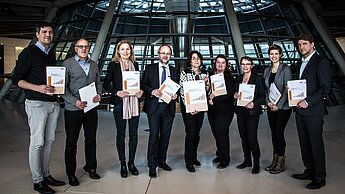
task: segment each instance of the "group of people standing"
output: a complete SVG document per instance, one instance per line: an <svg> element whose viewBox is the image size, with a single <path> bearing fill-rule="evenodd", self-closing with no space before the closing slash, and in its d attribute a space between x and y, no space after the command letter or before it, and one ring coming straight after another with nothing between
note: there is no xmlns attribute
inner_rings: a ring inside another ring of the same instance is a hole
<svg viewBox="0 0 345 194"><path fill-rule="evenodd" d="M243 149L244 161L236 167L242 169L252 166L252 174L260 173L260 149L257 137L259 118L263 112L261 105L266 104L273 145L273 163L264 169L275 175L285 170L285 142L284 131L292 111L288 104L286 83L293 78L289 65L281 63L282 49L277 45L270 46L268 51L272 65L266 68L262 78L253 71L253 60L246 56L240 59L241 74L235 78L230 71L228 61L225 55L218 55L210 72L203 70L203 56L197 51L190 52L185 69L180 73L177 68L169 65L172 52L171 46L165 44L159 47L158 52L159 62L146 66L141 81L141 89L133 95L124 90L122 83L122 73L126 71L138 71L139 67L135 59L133 47L129 41L123 40L117 44L113 59L109 64L102 88L111 93L110 103L114 105L113 113L116 127L116 146L120 163L120 176L126 178L130 174L135 176L140 173L134 164L138 141L138 128L140 112L140 99L145 98L143 110L147 115L150 130L147 154L147 164L149 168L149 176L153 178L157 177L157 167L167 171L173 170L167 163L167 153L176 107L176 102L180 96L181 110L186 133L184 157L186 168L189 172L195 172L194 166L201 166L197 153L205 111L186 112L186 101L183 90L183 83L187 81L203 80L208 101L207 115L216 144L214 163L218 163L217 168L224 169L230 164L230 149L229 128L235 113L237 114L237 121ZM14 83L24 89L26 95L25 108L27 113L30 130L29 162L35 190L41 193L52 193L56 192L49 186L60 186L66 183L55 179L49 173L49 161L52 143L55 137L55 132L60 108L57 95L49 94L55 89L46 83L45 67L56 65L55 54L50 48L53 37L53 26L47 22L36 26L37 43L26 48L20 55L13 76ZM309 33L298 37L298 44L303 60L297 79L307 79L307 98L299 102L295 110L297 127L305 170L303 174L293 174L294 179L313 180L306 188L317 189L325 185L325 156L322 136L323 126L323 116L325 112L324 99L330 89L330 70L328 62L315 52L314 40ZM66 172L70 186L76 186L80 184L75 174L77 166L76 159L78 137L82 126L84 130L85 157L86 163L83 168L89 175L91 179L98 179L96 153L96 135L98 120L97 110L83 111L87 105L80 97L78 90L95 81L97 95L92 98L94 103L101 101L102 87L97 64L88 57L90 46L87 40L81 38L75 44L75 56L64 61L63 65L66 69L66 92L61 96L65 102L65 110L64 114L66 135L65 158ZM235 99L239 97L238 90L239 84L255 84L254 99L245 106L236 106ZM159 89L167 77L182 87L177 93L171 96L171 100L168 104L161 99L162 93ZM218 96L212 93L210 87L212 81L209 76L223 73L227 94ZM282 95L277 103L272 103L268 97L269 89L273 82ZM126 159L125 142L127 122L129 131L128 159Z"/></svg>

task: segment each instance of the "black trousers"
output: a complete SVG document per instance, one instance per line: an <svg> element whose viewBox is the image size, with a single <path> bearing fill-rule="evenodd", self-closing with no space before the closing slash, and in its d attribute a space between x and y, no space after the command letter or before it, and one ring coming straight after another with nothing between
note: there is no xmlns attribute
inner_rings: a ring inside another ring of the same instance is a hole
<svg viewBox="0 0 345 194"><path fill-rule="evenodd" d="M229 128L231 123L234 115L234 111L229 114L218 114L213 111L208 110L208 118L214 138L215 138L217 151L216 152L216 156L220 159L220 163L227 165L230 163L230 147Z"/></svg>
<svg viewBox="0 0 345 194"><path fill-rule="evenodd" d="M64 114L65 122L66 140L65 155L65 159L66 171L67 175L75 175L76 169L76 164L77 144L81 128L83 125L84 132L85 158L86 162L85 166L84 166L86 170L97 169L96 150L96 133L98 122L98 116L97 109L95 108L85 113L83 110L73 111L65 110Z"/></svg>
<svg viewBox="0 0 345 194"><path fill-rule="evenodd" d="M186 111L184 107L182 109L182 115L185 126L185 134L186 132L185 141L185 150L184 154L185 162L186 165L193 165L194 163L197 159L197 151L200 140L200 130L201 130L204 118L204 112L200 112L194 115L189 114L191 113L186 113Z"/></svg>
<svg viewBox="0 0 345 194"><path fill-rule="evenodd" d="M148 115L148 119L150 131L149 137L147 157L148 163L148 168L156 168L159 162L160 163L166 162L168 148L171 132L174 116L171 112L168 104L164 103L159 103L157 110L152 114Z"/></svg>
<svg viewBox="0 0 345 194"><path fill-rule="evenodd" d="M137 134L139 121L139 116L132 117L131 119L123 119L123 104L121 103L114 107L114 109L113 113L114 117L117 131L116 139L116 143L119 159L122 163L126 161L125 152L125 146L126 126L127 121L129 125L129 143L128 141L129 147L129 161L134 161L137 148L138 136Z"/></svg>
<svg viewBox="0 0 345 194"><path fill-rule="evenodd" d="M324 121L322 116L311 117L300 115L297 110L295 114L296 120L297 128L300 145L303 163L307 170L307 171L311 172L314 176L315 181L321 181L325 180L326 175L325 158L325 152L323 138L322 136L323 132L323 125Z"/></svg>
<svg viewBox="0 0 345 194"><path fill-rule="evenodd" d="M285 129L289 119L292 111L291 109L285 110L280 109L277 111L272 111L269 109L267 109L267 112L269 124L271 130L271 134L273 147L273 154L277 154L279 156L284 156L285 154L286 143L284 133L285 133Z"/></svg>
<svg viewBox="0 0 345 194"><path fill-rule="evenodd" d="M255 116L250 115L247 109L240 107L237 112L237 119L239 132L241 139L242 143L242 147L244 154L245 161L250 162L251 162L251 155L253 156L254 162L255 165L259 165L260 151L258 140L257 138L258 126L260 116L258 115L253 115Z"/></svg>

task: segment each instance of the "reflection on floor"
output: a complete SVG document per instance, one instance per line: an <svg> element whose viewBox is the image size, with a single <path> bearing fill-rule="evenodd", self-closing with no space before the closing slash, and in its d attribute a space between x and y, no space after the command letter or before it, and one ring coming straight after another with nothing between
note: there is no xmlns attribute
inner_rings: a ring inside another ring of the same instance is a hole
<svg viewBox="0 0 345 194"><path fill-rule="evenodd" d="M142 112L139 130L139 143L135 162L140 172L139 176L130 176L125 179L120 177L118 156L115 147L115 128L112 112L99 110L98 149L98 171L102 178L98 180L91 180L82 169L84 162L83 139L82 133L78 143L78 165L77 176L80 182L80 186L74 187L68 185L53 188L59 193L90 193L95 194L102 193L113 194L117 193L126 194L163 194L207 194L211 193L222 194L258 194L318 193L337 194L345 193L345 186L344 182L345 174L345 154L344 150L345 142L345 110L343 106L329 108L330 115L325 118L325 127L324 138L326 147L327 163L327 186L317 191L310 191L304 188L309 181L301 181L291 178L291 173L298 173L304 171L301 159L294 118L294 114L290 120L286 131L287 147L287 166L286 171L277 175L272 175L262 169L270 163L272 153L270 134L266 114L262 115L259 128L259 141L261 149L261 172L257 175L252 175L250 167L240 171L236 167L243 159L241 146L235 117L230 127L231 149L231 162L229 168L218 170L212 162L215 150L215 145L206 116L201 134L201 139L198 151L198 158L202 163L201 167L196 168L196 173L190 173L185 169L183 157L184 145L184 126L182 122L181 114L177 114L174 122L172 135L169 148L168 163L174 170L170 172L158 170L158 178L150 179L146 165L146 157L148 134L145 130L148 126L146 114ZM0 193L7 194L21 194L34 193L28 163L28 154L29 132L23 104L18 104L8 101L0 101L0 166L1 172ZM56 139L53 145L50 167L52 175L56 178L67 181L64 165L64 145L65 139L63 109L61 109L58 127L56 134Z"/></svg>

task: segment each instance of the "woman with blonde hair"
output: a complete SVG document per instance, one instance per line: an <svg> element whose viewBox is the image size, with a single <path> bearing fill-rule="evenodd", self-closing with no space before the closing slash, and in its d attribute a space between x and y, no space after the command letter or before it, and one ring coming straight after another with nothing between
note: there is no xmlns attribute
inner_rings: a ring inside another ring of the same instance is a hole
<svg viewBox="0 0 345 194"><path fill-rule="evenodd" d="M139 173L134 163L135 155L137 147L137 134L139 119L140 108L139 105L139 100L143 94L142 90L137 91L134 96L130 96L128 92L123 90L122 85L122 73L126 71L139 71L138 63L135 60L133 47L130 42L126 40L122 40L116 45L115 54L111 62L109 63L103 86L107 91L111 92L110 103L114 105L114 109L113 112L117 131L116 144L120 162L121 162L121 169L120 171L121 177L126 178L129 170L132 175L138 175ZM129 125L129 150L128 171L127 169L125 153L125 141L126 125L127 121Z"/></svg>

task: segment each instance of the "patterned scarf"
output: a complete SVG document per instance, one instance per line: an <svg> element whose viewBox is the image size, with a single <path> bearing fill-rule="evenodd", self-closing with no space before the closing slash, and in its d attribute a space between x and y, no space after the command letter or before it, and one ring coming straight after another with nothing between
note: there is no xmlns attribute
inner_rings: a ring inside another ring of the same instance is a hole
<svg viewBox="0 0 345 194"><path fill-rule="evenodd" d="M139 114L139 105L138 100L136 96L129 96L125 98L123 98L123 119L130 119L135 116L138 116ZM135 69L133 64L130 60L128 63L128 70L126 70L125 65L120 59L121 69L121 71L135 71Z"/></svg>

